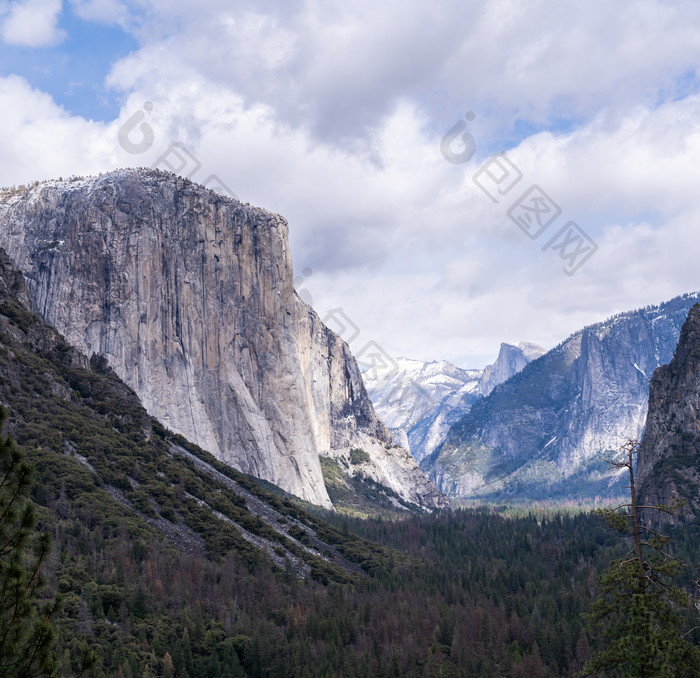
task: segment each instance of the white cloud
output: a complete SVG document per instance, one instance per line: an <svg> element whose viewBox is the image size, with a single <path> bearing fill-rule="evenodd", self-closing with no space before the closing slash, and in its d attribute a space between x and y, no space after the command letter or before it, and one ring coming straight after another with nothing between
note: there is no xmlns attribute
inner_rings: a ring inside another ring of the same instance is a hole
<svg viewBox="0 0 700 678"><path fill-rule="evenodd" d="M558 124L562 120L584 120L604 107L625 109L637 104L654 105L668 97L680 96L696 76L700 57L700 5L690 0L669 3L656 1L610 3L598 0L587 3L499 0L408 2L307 2L300 4L267 2L253 10L245 3L226 3L219 0L204 0L198 3L154 1L149 4L151 17L142 30L147 47L142 57L147 60L155 43L162 49L167 71L194 71L215 86L237 92L248 101L267 104L289 123L309 129L315 136L330 143L345 144L366 139L403 98L411 97L421 104L439 129L451 125L455 114L469 108L477 113L475 125L484 140L493 143L519 119L538 125ZM122 70L119 81L128 90L134 81Z"/></svg>
<svg viewBox="0 0 700 678"><path fill-rule="evenodd" d="M201 164L195 181L216 173L240 198L287 216L296 273L307 267L313 272L303 282L320 314L341 305L360 328L362 341L376 340L391 353L426 359L451 359L470 367L493 360L501 341L533 340L550 347L587 323L699 287L695 259L700 247L700 194L695 187L700 136L700 98L693 80L700 55L695 2L593 2L580 10L578 3L434 1L427 10L423 4L313 2L247 5L216 0L108 4L79 0L81 16L138 28L142 48L115 64L108 82L126 97L119 119L105 126L74 117L19 78L0 79L0 105L5 112L0 133L0 185L62 175L91 173L125 165L150 165L174 142L183 142ZM490 151L506 151L524 174L519 190L537 182L599 245L599 251L572 278L564 275L560 258L523 234L505 214L509 203L493 204L474 184L471 177ZM440 136L468 109L478 114L470 127L477 141L477 156L465 165L451 165L440 156ZM154 143L141 154L129 154L118 145L118 129L139 110L143 113L129 137L137 143L140 123L151 127ZM509 143L516 120L548 130Z"/></svg>
<svg viewBox="0 0 700 678"><path fill-rule="evenodd" d="M0 133L0 185L7 186L63 176L93 174L118 166L138 164L125 153L121 153L116 141L118 124L105 125L73 116L55 104L50 96L30 87L27 81L15 75L0 79L0 107L4 112Z"/></svg>
<svg viewBox="0 0 700 678"><path fill-rule="evenodd" d="M6 44L31 47L43 47L52 46L63 41L66 36L65 32L58 27L58 19L62 9L62 0L25 0L21 2L15 2L10 5L8 15L3 21L0 30L0 35Z"/></svg>
<svg viewBox="0 0 700 678"><path fill-rule="evenodd" d="M130 22L130 12L127 4L118 0L71 0L71 5L78 16L85 20L109 24L117 24L126 27Z"/></svg>

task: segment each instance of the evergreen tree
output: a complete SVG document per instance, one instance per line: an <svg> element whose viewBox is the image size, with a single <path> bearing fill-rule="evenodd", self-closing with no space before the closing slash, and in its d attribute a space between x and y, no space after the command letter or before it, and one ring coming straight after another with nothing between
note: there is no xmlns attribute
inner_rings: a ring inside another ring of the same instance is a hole
<svg viewBox="0 0 700 678"><path fill-rule="evenodd" d="M49 553L50 541L47 534L36 535L34 531L36 520L33 504L27 499L31 485L32 470L10 437L0 434L0 677L52 676L56 674L57 662L52 650L55 633L50 621L58 606L56 599L40 604L36 596L44 584L40 568ZM0 431L4 430L6 411L0 407Z"/></svg>
<svg viewBox="0 0 700 678"><path fill-rule="evenodd" d="M668 553L669 538L641 522L641 509L674 513L678 506L641 506L637 504L634 473L634 456L638 450L637 441L630 440L622 448L625 454L625 460L613 463L617 468L626 468L630 479L630 503L611 509L599 510L609 525L620 532L633 534L633 547L623 559L614 561L600 579L601 594L590 607L589 622L594 631L600 625L606 645L602 650L594 654L584 667L581 676L604 675L637 678L687 678L700 677L700 649L689 642L679 631L681 619L678 609L691 607L692 602L689 595L672 582L684 566ZM626 513L618 512L623 508L627 509Z"/></svg>

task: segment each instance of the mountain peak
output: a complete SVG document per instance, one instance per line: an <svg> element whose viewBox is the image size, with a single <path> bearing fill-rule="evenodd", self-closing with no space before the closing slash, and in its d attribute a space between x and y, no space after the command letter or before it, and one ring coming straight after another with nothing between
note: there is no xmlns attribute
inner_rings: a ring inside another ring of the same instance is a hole
<svg viewBox="0 0 700 678"><path fill-rule="evenodd" d="M536 344L528 342L521 342L516 345L505 343L501 343L498 357L494 363L485 367L479 383L480 392L485 396L490 394L496 386L503 383L523 369L528 363L544 354L546 350Z"/></svg>
<svg viewBox="0 0 700 678"><path fill-rule="evenodd" d="M442 441L452 423L467 412L485 388L492 389L518 372L526 364L543 353L545 349L528 342L522 342L516 346L502 342L496 363L484 370L462 369L445 360L426 362L402 357L396 358L394 368L389 375L377 375L367 371L363 375L367 389L377 411L389 428L395 441L410 449L415 458L420 461L429 456Z"/></svg>

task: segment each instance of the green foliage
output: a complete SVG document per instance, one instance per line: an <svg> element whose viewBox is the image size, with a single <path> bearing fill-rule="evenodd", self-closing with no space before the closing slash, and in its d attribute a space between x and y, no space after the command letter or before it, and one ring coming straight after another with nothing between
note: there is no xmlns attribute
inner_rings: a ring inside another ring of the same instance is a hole
<svg viewBox="0 0 700 678"><path fill-rule="evenodd" d="M632 534L633 548L621 559L614 561L599 580L599 596L591 606L588 618L591 627L600 631L606 645L585 664L581 676L601 674L629 678L700 678L700 650L678 631L683 621L680 610L693 608L691 596L675 583L685 567L670 554L670 539L642 523L635 490L634 457L638 450L637 441L630 440L622 447L625 457L623 461L610 463L621 469L626 469L630 480L630 502L619 507L598 510L609 526L618 532ZM681 506L681 502L673 506L644 507L649 510L673 513Z"/></svg>
<svg viewBox="0 0 700 678"><path fill-rule="evenodd" d="M0 305L0 313L5 316L15 325L21 329L25 330L29 328L35 319L32 313L29 312L22 304L15 300L11 300Z"/></svg>
<svg viewBox="0 0 700 678"><path fill-rule="evenodd" d="M0 676L52 676L56 674L57 660L53 652L55 633L51 622L58 605L57 599L41 602L38 596L44 584L41 568L49 552L50 539L48 534L35 534L36 517L33 504L27 500L31 484L31 467L23 460L23 456L11 439L0 434ZM0 432L4 429L6 410L0 409Z"/></svg>
<svg viewBox="0 0 700 678"><path fill-rule="evenodd" d="M359 465L370 461L370 457L368 453L364 450L359 448L352 448L350 451L350 463L354 465Z"/></svg>
<svg viewBox="0 0 700 678"><path fill-rule="evenodd" d="M345 474L335 458L321 456L320 460L324 481L330 498L336 510L342 513L355 517L364 517L381 516L385 518L398 519L405 517L408 511L419 510L417 506L406 501L390 488L378 483L360 473L351 477ZM312 506L305 506L310 510L316 510Z"/></svg>
<svg viewBox="0 0 700 678"><path fill-rule="evenodd" d="M592 622L600 627L607 645L587 663L582 675L586 676L608 671L605 675L617 675L632 678L692 678L700 675L700 650L682 637L678 630L681 618L676 606L689 607L688 595L676 587L655 584L649 572L640 571L638 561L634 560L614 561L600 580L601 597L592 604L590 615ZM655 563L655 576L665 575L671 577L681 570L680 564L674 561Z"/></svg>
<svg viewBox="0 0 700 678"><path fill-rule="evenodd" d="M448 676L571 677L595 650L595 636L585 630L580 617L590 604L592 583L611 557L622 557L622 551L599 522L583 512L564 516L551 511L508 515L494 511L470 510L419 515L397 510L397 497L363 477L348 479L332 460L322 460L325 474L330 471L329 492L347 513L312 514L268 484L262 486L169 431L145 413L134 393L115 377L104 360L94 358L89 365L36 317L15 306L0 318L0 401L11 403L14 438L35 469L32 494L40 527L53 535L53 554L45 571L47 600L60 593L63 607L53 613L56 653L64 676L78 675L85 669L86 645L99 657L93 676L249 677L350 678ZM686 533L677 541L687 553L697 553L700 534ZM378 512L383 516L359 521L351 515Z"/></svg>

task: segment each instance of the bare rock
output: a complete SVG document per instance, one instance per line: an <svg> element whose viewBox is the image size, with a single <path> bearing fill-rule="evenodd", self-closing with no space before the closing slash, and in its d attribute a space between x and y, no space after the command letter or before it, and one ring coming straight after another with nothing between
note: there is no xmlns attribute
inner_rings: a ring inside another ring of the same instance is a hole
<svg viewBox="0 0 700 678"><path fill-rule="evenodd" d="M391 443L390 433L374 413L355 363L347 347L294 292L286 221L282 217L222 196L170 173L142 169L117 171L95 178L47 182L23 192L0 193L0 244L24 273L35 309L66 336L67 341L89 356L99 354L138 395L148 412L169 427L238 469L271 482L314 504L331 507L321 472L319 453L344 447ZM431 485L423 503L435 506L440 493ZM389 464L385 476L401 474Z"/></svg>

